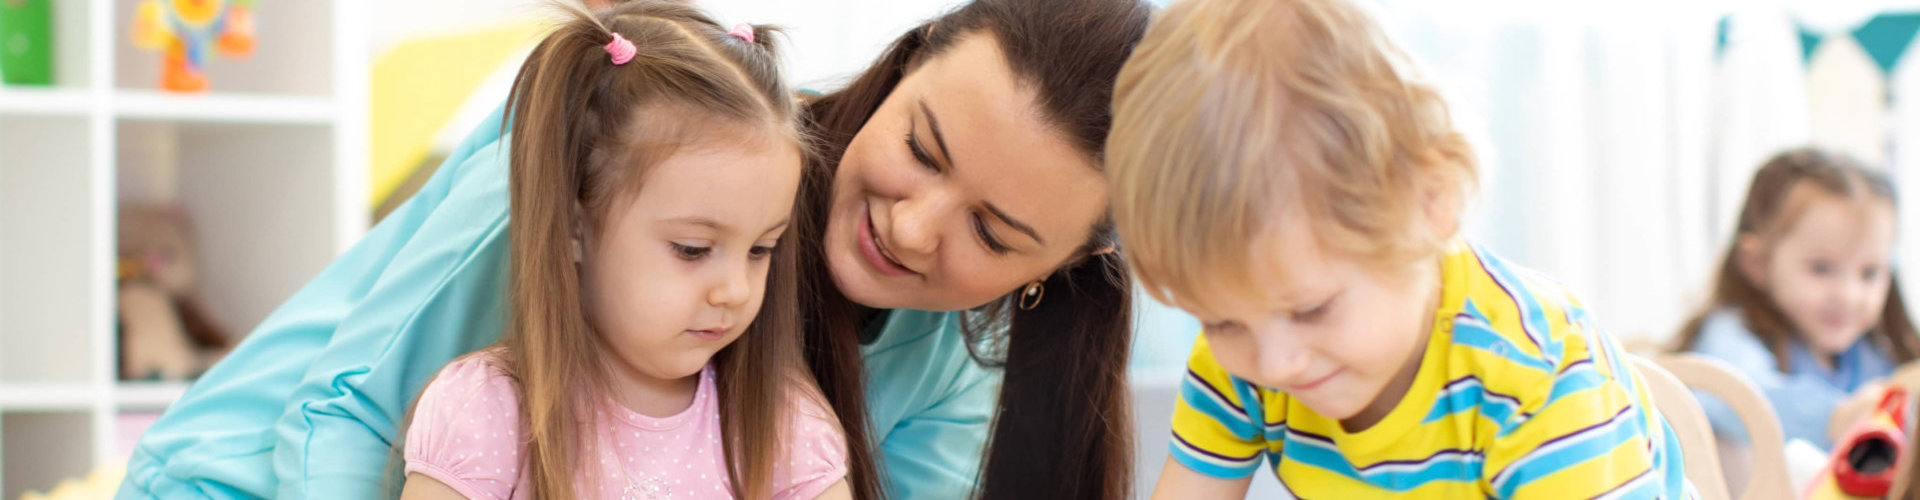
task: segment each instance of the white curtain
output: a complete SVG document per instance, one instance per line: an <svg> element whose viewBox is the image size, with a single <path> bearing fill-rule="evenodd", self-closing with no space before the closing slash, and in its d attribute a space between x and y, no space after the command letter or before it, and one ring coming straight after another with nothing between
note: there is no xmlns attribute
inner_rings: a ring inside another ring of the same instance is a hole
<svg viewBox="0 0 1920 500"><path fill-rule="evenodd" d="M1459 123L1479 139L1483 184L1465 233L1500 254L1551 275L1578 292L1613 334L1632 344L1662 343L1701 301L1742 199L1752 169L1773 152L1810 141L1806 72L1800 63L1799 38L1788 12L1776 8L1731 12L1708 5L1655 9L1533 9L1500 1L1468 2L1479 9L1408 0L1387 2L1377 11L1402 46L1423 62L1429 74L1447 90Z"/></svg>

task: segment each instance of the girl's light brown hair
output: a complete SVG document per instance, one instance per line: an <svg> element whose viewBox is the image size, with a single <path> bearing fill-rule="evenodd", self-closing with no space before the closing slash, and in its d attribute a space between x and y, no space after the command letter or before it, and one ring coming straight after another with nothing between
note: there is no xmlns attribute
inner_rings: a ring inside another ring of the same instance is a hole
<svg viewBox="0 0 1920 500"><path fill-rule="evenodd" d="M1114 130L1106 144L1115 220L1139 280L1155 298L1184 308L1204 310L1225 296L1260 296L1250 268L1252 245L1288 207L1301 207L1321 245L1384 263L1406 263L1438 254L1453 236L1456 227L1425 227L1431 209L1455 218L1477 179L1475 161L1465 136L1453 127L1447 107L1436 89L1416 75L1409 60L1362 10L1346 0L1187 0L1168 7L1122 70L1116 91Z"/></svg>
<svg viewBox="0 0 1920 500"><path fill-rule="evenodd" d="M646 169L672 154L675 147L730 146L729 141L784 141L799 145L795 103L779 75L771 27L754 27L754 43L734 37L706 14L681 1L627 1L598 14L577 12L536 47L515 78L508 109L511 151L509 321L499 345L505 346L504 371L519 385L522 421L528 426L527 462L535 498L572 499L591 434L592 408L609 383L608 368L597 353L607 348L592 330L572 242L589 242L619 194L637 193ZM773 462L783 455L777 430L786 417L788 389L801 371L792 231L788 231L774 250L761 309L742 337L714 355L725 457L734 493L746 499L770 496ZM614 65L604 47L616 32L632 42L638 53L626 64Z"/></svg>
<svg viewBox="0 0 1920 500"><path fill-rule="evenodd" d="M1692 349L1699 339L1703 325L1714 312L1724 308L1738 308L1750 331L1773 353L1778 370L1789 371L1788 348L1795 327L1764 290L1741 270L1739 240L1752 235L1771 245L1795 223L1809 203L1808 196L1822 194L1848 200L1881 201L1897 207L1897 195L1889 178L1842 154L1813 148L1802 148L1783 152L1771 158L1755 173L1737 222L1735 235L1721 263L1708 303L1682 326L1676 347L1682 351ZM1867 335L1898 363L1905 363L1920 357L1920 342L1904 303L1897 273L1891 274L1886 302L1876 326Z"/></svg>

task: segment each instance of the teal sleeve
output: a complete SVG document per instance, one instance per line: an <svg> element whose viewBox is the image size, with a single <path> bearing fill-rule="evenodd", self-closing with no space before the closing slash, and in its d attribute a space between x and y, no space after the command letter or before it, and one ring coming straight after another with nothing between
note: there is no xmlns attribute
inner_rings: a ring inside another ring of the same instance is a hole
<svg viewBox="0 0 1920 500"><path fill-rule="evenodd" d="M410 404L429 379L451 359L497 340L504 318L508 201L506 144L496 140L470 154L445 201L422 221L419 231L393 257L391 265L341 322L324 352L310 365L275 427L274 470L280 481L277 498L372 498L388 495L384 488L397 490L402 478L375 464L387 464ZM498 114L479 126L497 132Z"/></svg>
<svg viewBox="0 0 1920 500"><path fill-rule="evenodd" d="M384 470L400 419L427 378L453 357L497 339L505 252L506 176L500 136L501 110L497 111L461 144L421 190L267 318L219 364L209 371L142 436L135 448L118 498L374 498L388 485Z"/></svg>
<svg viewBox="0 0 1920 500"><path fill-rule="evenodd" d="M867 370L870 423L879 447L884 486L890 498L915 499L971 499L999 394L1000 370L983 367L972 359L953 313L895 310L877 343L864 349Z"/></svg>
<svg viewBox="0 0 1920 500"><path fill-rule="evenodd" d="M990 430L991 414L998 398L998 378L982 374L966 376L961 386L944 401L898 423L881 444L884 468L888 476L890 498L933 499L949 498L958 500L972 497L984 446Z"/></svg>

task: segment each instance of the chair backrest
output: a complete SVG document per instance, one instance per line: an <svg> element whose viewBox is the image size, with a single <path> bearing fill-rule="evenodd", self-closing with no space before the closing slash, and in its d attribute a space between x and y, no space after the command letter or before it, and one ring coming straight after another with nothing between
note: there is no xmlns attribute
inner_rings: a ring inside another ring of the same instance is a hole
<svg viewBox="0 0 1920 500"><path fill-rule="evenodd" d="M1702 500L1729 500L1729 496L1718 458L1717 442L1705 413L1682 381L1656 363L1640 356L1629 354L1635 370L1648 389L1656 407L1672 428L1681 445L1687 477L1698 492Z"/></svg>
<svg viewBox="0 0 1920 500"><path fill-rule="evenodd" d="M1750 467L1745 485L1742 489L1742 500L1784 500L1796 497L1788 471L1783 430L1774 409L1758 388L1723 361L1699 354L1662 354L1653 359L1659 366L1690 388L1712 395L1734 411L1745 428L1749 439ZM1711 440L1707 447L1713 449Z"/></svg>
<svg viewBox="0 0 1920 500"><path fill-rule="evenodd" d="M1905 424L1909 446L1905 451L1907 464L1920 463L1920 408L1914 407L1916 395L1920 395L1920 363L1909 362L1902 365L1888 378L1890 382L1905 389L1909 395ZM1915 491L1911 486L1914 481L1915 466L1907 465L1908 469L1897 474L1887 499L1920 500L1920 491Z"/></svg>

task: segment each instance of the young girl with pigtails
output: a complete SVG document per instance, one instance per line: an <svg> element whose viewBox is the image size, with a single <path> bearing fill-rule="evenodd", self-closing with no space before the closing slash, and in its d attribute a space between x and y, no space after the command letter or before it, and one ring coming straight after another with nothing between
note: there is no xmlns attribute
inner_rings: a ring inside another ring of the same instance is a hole
<svg viewBox="0 0 1920 500"><path fill-rule="evenodd" d="M844 434L802 364L793 234L788 231L801 174L803 148L791 93L778 74L770 28L741 25L729 31L683 2L627 1L601 14L577 13L539 44L520 71L509 99L511 247L506 329L498 344L456 360L442 369L419 397L403 437L404 498L540 499L849 498Z"/></svg>

